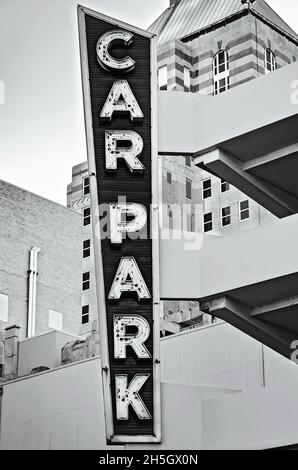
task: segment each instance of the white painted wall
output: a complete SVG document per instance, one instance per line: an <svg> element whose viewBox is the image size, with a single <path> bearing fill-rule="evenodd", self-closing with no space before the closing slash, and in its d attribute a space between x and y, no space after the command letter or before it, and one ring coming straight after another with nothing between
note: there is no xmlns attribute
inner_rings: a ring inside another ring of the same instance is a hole
<svg viewBox="0 0 298 470"><path fill-rule="evenodd" d="M264 381L266 388L298 379L298 366L282 356L268 348L263 346L257 341L228 324L221 321L212 325L178 334L161 340L161 347L162 381L168 383L178 383L188 385L204 386L237 390L253 390L263 388ZM262 348L264 352L264 365L262 355Z"/></svg>
<svg viewBox="0 0 298 470"><path fill-rule="evenodd" d="M166 338L161 341L162 382L179 383L190 385L225 388L234 390L253 389L261 387L262 381L261 346L256 341L229 325L223 322Z"/></svg>
<svg viewBox="0 0 298 470"><path fill-rule="evenodd" d="M0 449L34 450L61 449L69 450L124 449L119 446L110 447L106 445L101 375L101 363L99 357L50 371L14 381L3 386L1 429ZM201 423L201 404L203 398L220 396L227 391L181 385L163 384L162 389L162 402L163 444L158 449L187 449L200 448L202 444ZM134 447L128 446L129 450Z"/></svg>
<svg viewBox="0 0 298 470"><path fill-rule="evenodd" d="M263 76L216 96L203 96L199 94L187 94L177 91L159 92L158 99L159 145L159 152L169 153L173 152L182 153L188 152L195 153L217 145L239 135L283 119L296 114L297 111L291 100L291 95L294 91L292 85L297 76L298 64L294 63Z"/></svg>
<svg viewBox="0 0 298 470"><path fill-rule="evenodd" d="M279 447L297 444L298 440L297 426L298 418L297 396L298 392L298 380L286 384L282 384L278 386L221 397L205 400L202 405L203 450L230 450L254 450Z"/></svg>
<svg viewBox="0 0 298 470"><path fill-rule="evenodd" d="M269 349L264 350L265 387L263 388L262 349L259 343L224 322L161 340L162 367L162 444L158 446L136 446L141 449L170 449L263 448L293 444L297 442L298 409L296 405L298 389L298 367ZM100 358L93 358L88 360L13 381L3 385L2 412L0 427L0 449L40 450L47 449L82 449L106 450L106 446ZM126 448L133 449L134 445Z"/></svg>
<svg viewBox="0 0 298 470"><path fill-rule="evenodd" d="M268 224L263 225L255 229L219 237L205 235L201 244L191 249L184 239L175 240L171 239L165 240L160 240L160 264L161 298L190 299L197 299L249 285L270 280L298 272L298 255L296 247L297 242L298 214L281 219L277 219ZM258 265L258 270L254 269Z"/></svg>
<svg viewBox="0 0 298 470"><path fill-rule="evenodd" d="M41 366L45 366L51 369L59 367L61 364L61 350L69 341L74 341L80 337L78 337L57 331L53 331L20 341L19 345L18 364L18 376L24 376L30 374L33 368Z"/></svg>
<svg viewBox="0 0 298 470"><path fill-rule="evenodd" d="M203 441L202 414L202 406L203 400L207 398L223 396L234 392L216 388L174 384L162 383L162 441L161 445L127 445L126 450L171 450L175 449L184 450L202 449Z"/></svg>
<svg viewBox="0 0 298 470"><path fill-rule="evenodd" d="M1 432L0 449L22 449L27 450L68 449L106 449L105 437L104 414L102 398L101 369L100 358L78 363L16 381L3 386Z"/></svg>

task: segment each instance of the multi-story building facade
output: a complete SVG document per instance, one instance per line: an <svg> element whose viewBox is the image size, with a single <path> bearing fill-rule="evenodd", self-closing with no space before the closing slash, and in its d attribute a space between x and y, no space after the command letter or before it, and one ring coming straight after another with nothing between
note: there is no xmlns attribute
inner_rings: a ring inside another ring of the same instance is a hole
<svg viewBox="0 0 298 470"><path fill-rule="evenodd" d="M274 220L275 216L237 189L228 183L195 166L190 157L182 157L164 156L162 160L162 190L163 212L163 226L169 229L191 231L199 233L203 233L207 236L222 236L241 231L252 229ZM171 333L177 332L184 328L209 323L213 320L200 312L197 302L168 301L163 303L162 325L165 330Z"/></svg>
<svg viewBox="0 0 298 470"><path fill-rule="evenodd" d="M217 95L295 61L298 55L298 36L263 0L249 1L233 0L229 2L222 0L171 0L169 7L155 22L149 29L158 36L158 81L160 92L169 91L204 94L215 100ZM273 215L228 183L194 165L191 156L187 155L176 156L162 155L162 184L163 226L170 229L192 231L206 234L206 236L223 236L233 232L251 229L275 219ZM68 188L68 207L83 214L83 242L92 245L91 227L89 223L90 210L89 185L87 162L74 167L72 181ZM211 321L200 313L197 303L179 302L164 302L162 316L164 329L174 333L184 327ZM90 322L84 325L86 332L91 321L96 320L96 302L94 272L92 260L89 256L83 262L82 276L90 277L90 288L82 293L82 308L89 312L89 317L81 316Z"/></svg>
<svg viewBox="0 0 298 470"><path fill-rule="evenodd" d="M81 231L80 217L67 208L38 196L6 182L0 180L0 255L1 259L0 280L0 318L1 358L0 363L4 363L3 342L6 329L16 325L14 332L21 339L38 335L54 330L63 331L76 336L80 333Z"/></svg>
<svg viewBox="0 0 298 470"><path fill-rule="evenodd" d="M169 6L148 30L157 35L158 86L161 91L174 91L215 96L296 61L298 56L298 36L276 13L264 0L247 1L237 0L230 2L223 0L171 0ZM187 204L184 229L216 236L254 228L274 219L273 215L228 183L193 165L191 156L163 156L163 204L170 206L163 212L163 221L168 227L178 228L173 219L174 211L171 206ZM166 328L177 331L170 320L186 326L197 321L189 321L194 315L198 322L207 317L201 316L196 304L191 305L184 302L165 302L163 314ZM176 223L180 224L179 217L176 217Z"/></svg>
<svg viewBox="0 0 298 470"><path fill-rule="evenodd" d="M95 271L93 257L93 243L90 208L90 188L87 162L75 166L72 170L72 181L67 190L67 206L74 211L81 215L80 225L81 227L81 237L82 251L80 257L82 261L81 284L80 290L81 292L81 328L80 333L85 336L97 328L97 306L95 280Z"/></svg>
<svg viewBox="0 0 298 470"><path fill-rule="evenodd" d="M298 259L295 255L298 221L297 193L289 197L295 186L297 139L293 142L297 114L287 94L287 86L297 75L297 64L257 82L252 82L222 97L231 97L229 105L244 108L248 95L253 102L254 112L245 120L252 121L244 131L240 122L240 146L246 147L248 137L260 131L258 110L270 101L272 89L280 96L268 112L257 143L266 140L268 127L277 136L283 128L285 136L283 144L274 139L266 154L268 164L279 160L278 172L275 165L265 172L271 186L270 205L260 176L255 177L255 197L263 197L268 207L284 206L283 219L255 230L250 230L271 221L272 215L228 183L194 166L190 156L162 155L163 175L164 228L205 234L202 259L182 271L180 288L187 286L186 277L195 279L192 290L205 312L216 312L234 326L224 322L161 339L162 424L162 444L143 444L147 450L177 449L192 450L297 448L297 340L291 356L287 355L285 346L297 335L297 283ZM10 381L8 376L0 386L0 448L4 450L19 449L111 449L107 442L101 370L105 370L96 349L95 338L73 341L71 335L55 331L19 341L13 322L19 322L22 331L42 333L52 329L67 329L71 326L86 333L95 318L96 307L90 212L89 182L87 163L74 167L72 182L68 189L68 205L74 212L0 181L0 234L2 265L0 273L0 314L3 323L11 325L6 331L6 348L8 364L16 373L17 380ZM178 324L190 324L202 316L197 305L179 303L176 310L168 313L166 329ZM186 208L183 223L174 217L175 205ZM36 322L32 321L34 290L36 294ZM220 134L214 144L217 151L224 142ZM248 163L264 163L254 153ZM174 248L168 257L181 259ZM136 444L125 444L125 450L134 450ZM209 96L209 105L218 98ZM176 103L177 94L172 93L171 99ZM211 134L215 133L211 126L206 126ZM272 351L272 347L287 357ZM219 237L215 241L207 237Z"/></svg>
<svg viewBox="0 0 298 470"><path fill-rule="evenodd" d="M169 7L153 24L148 30L158 35L158 54L159 84L161 89L177 90L210 95L217 94L244 83L259 76L296 61L298 54L298 36L276 13L264 0L233 0L228 2L224 0L171 0Z"/></svg>

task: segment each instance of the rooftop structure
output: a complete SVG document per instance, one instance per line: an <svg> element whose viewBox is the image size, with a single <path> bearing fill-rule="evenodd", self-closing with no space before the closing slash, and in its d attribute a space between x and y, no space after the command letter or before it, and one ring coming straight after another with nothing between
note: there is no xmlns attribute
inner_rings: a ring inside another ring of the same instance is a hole
<svg viewBox="0 0 298 470"><path fill-rule="evenodd" d="M298 36L282 18L263 0L246 1L236 0L171 0L170 5L154 23L150 26L149 30L158 35L158 43L161 44L178 39L186 43L195 37L204 34L210 30L246 15L250 14L268 24L269 26L278 31L296 44L298 44Z"/></svg>

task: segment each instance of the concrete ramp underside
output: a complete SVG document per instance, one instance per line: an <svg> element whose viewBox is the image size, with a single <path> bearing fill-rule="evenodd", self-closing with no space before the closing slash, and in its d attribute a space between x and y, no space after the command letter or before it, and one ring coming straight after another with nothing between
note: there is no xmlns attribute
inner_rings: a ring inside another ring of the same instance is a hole
<svg viewBox="0 0 298 470"><path fill-rule="evenodd" d="M298 252L297 248L298 214L268 224L257 229L222 237L205 236L200 249L190 251L184 240L161 240L161 294L163 299L192 300L199 300L201 310L224 320L286 357L290 358L298 345Z"/></svg>

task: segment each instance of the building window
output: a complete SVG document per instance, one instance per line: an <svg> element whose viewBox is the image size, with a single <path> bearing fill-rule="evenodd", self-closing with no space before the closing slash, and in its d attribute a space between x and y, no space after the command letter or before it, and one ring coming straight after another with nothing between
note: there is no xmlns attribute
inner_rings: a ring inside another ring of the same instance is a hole
<svg viewBox="0 0 298 470"><path fill-rule="evenodd" d="M82 320L81 318L82 324L86 324L89 323L89 305L86 305L82 307Z"/></svg>
<svg viewBox="0 0 298 470"><path fill-rule="evenodd" d="M158 70L158 85L160 90L167 90L168 86L168 73L167 64L166 66L160 67Z"/></svg>
<svg viewBox="0 0 298 470"><path fill-rule="evenodd" d="M0 377L4 376L3 375L4 367L4 354L5 356L4 349L4 343L1 344L1 339L0 342Z"/></svg>
<svg viewBox="0 0 298 470"><path fill-rule="evenodd" d="M172 184L172 174L169 172L167 172L167 182L168 184Z"/></svg>
<svg viewBox="0 0 298 470"><path fill-rule="evenodd" d="M192 181L188 179L186 179L186 197L187 199L191 199L192 197Z"/></svg>
<svg viewBox="0 0 298 470"><path fill-rule="evenodd" d="M8 296L4 294L0 294L0 321L7 322L8 322Z"/></svg>
<svg viewBox="0 0 298 470"><path fill-rule="evenodd" d="M191 81L190 74L190 69L186 67L184 67L184 87L188 90L190 90Z"/></svg>
<svg viewBox="0 0 298 470"><path fill-rule="evenodd" d="M53 310L49 310L49 317L48 324L49 328L56 330L62 331L63 329L63 314Z"/></svg>
<svg viewBox="0 0 298 470"><path fill-rule="evenodd" d="M82 283L82 290L84 291L90 289L90 272L85 272L84 274L83 272Z"/></svg>
<svg viewBox="0 0 298 470"><path fill-rule="evenodd" d="M185 165L189 167L191 167L192 163L192 157L190 156L186 156L185 159Z"/></svg>
<svg viewBox="0 0 298 470"><path fill-rule="evenodd" d="M168 215L169 225L169 229L173 230L173 212L170 206L168 206Z"/></svg>
<svg viewBox="0 0 298 470"><path fill-rule="evenodd" d="M84 179L83 177L83 195L86 195L90 193L90 182L89 177L85 177Z"/></svg>
<svg viewBox="0 0 298 470"><path fill-rule="evenodd" d="M226 192L230 190L230 186L229 183L222 179L221 180L221 193L222 193Z"/></svg>
<svg viewBox="0 0 298 470"><path fill-rule="evenodd" d="M90 225L91 221L91 213L90 206L89 208L85 208L83 211L83 225L85 226Z"/></svg>
<svg viewBox="0 0 298 470"><path fill-rule="evenodd" d="M219 51L215 56L213 62L214 87L214 95L219 94L229 89L230 85L229 80L229 66L228 55L227 51Z"/></svg>
<svg viewBox="0 0 298 470"><path fill-rule="evenodd" d="M209 232L213 230L213 226L212 217L213 219L212 213L206 213L208 214L204 214L204 233Z"/></svg>
<svg viewBox="0 0 298 470"><path fill-rule="evenodd" d="M212 184L211 179L206 179L208 180L203 181L203 199L206 199L211 197L212 195Z"/></svg>
<svg viewBox="0 0 298 470"><path fill-rule="evenodd" d="M83 241L83 258L86 258L90 256L90 244L91 246L90 240L87 240Z"/></svg>
<svg viewBox="0 0 298 470"><path fill-rule="evenodd" d="M231 209L230 207L226 207L222 209L222 214L221 218L222 222L222 226L225 227L231 224Z"/></svg>
<svg viewBox="0 0 298 470"><path fill-rule="evenodd" d="M240 221L242 221L246 220L250 218L249 201L247 200L240 202L239 207L240 217Z"/></svg>
<svg viewBox="0 0 298 470"><path fill-rule="evenodd" d="M265 73L269 73L275 70L276 70L276 59L274 53L270 50L272 49L266 49L265 54Z"/></svg>

